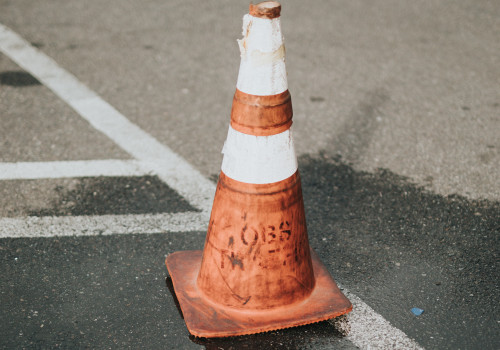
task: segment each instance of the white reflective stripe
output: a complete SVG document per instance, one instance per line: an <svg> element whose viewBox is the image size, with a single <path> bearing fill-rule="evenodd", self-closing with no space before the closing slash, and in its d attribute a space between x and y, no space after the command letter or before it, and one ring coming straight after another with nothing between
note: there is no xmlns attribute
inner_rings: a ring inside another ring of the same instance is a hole
<svg viewBox="0 0 500 350"><path fill-rule="evenodd" d="M228 177L241 182L257 184L263 184L277 182L286 179L292 175L297 171L297 163L291 130L287 130L279 134L268 136L255 136L242 133L235 130L230 126L228 131L228 135L222 151L224 155L221 169Z"/></svg>
<svg viewBox="0 0 500 350"><path fill-rule="evenodd" d="M280 24L280 18L268 19L254 17L248 14L243 17L243 39L238 40L241 54L241 61L237 84L237 88L241 91L249 94L258 95L273 95L281 93L288 89L285 61L285 49Z"/></svg>

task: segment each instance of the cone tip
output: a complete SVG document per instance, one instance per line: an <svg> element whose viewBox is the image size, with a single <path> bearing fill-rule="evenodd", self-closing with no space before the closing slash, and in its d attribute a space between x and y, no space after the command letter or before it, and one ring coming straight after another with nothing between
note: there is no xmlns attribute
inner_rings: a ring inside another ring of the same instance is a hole
<svg viewBox="0 0 500 350"><path fill-rule="evenodd" d="M276 18L280 16L281 8L281 4L276 1L264 1L266 2L261 2L255 5L252 2L249 7L249 14L255 17L271 19Z"/></svg>

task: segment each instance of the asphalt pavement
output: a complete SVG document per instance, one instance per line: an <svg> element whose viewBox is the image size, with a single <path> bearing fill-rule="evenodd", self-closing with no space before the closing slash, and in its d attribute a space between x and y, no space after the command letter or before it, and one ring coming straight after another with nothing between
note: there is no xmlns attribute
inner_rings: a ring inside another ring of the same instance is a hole
<svg viewBox="0 0 500 350"><path fill-rule="evenodd" d="M247 1L198 2L192 1L55 1L0 0L0 40L0 257L2 269L0 288L0 349L55 348L284 349L424 348L429 349L497 349L500 342L500 151L500 3L484 0L425 2L399 1L282 1L282 27L286 45L288 80L294 108L293 130L302 181L310 243L337 282L356 301L348 333L333 321L249 336L209 340L188 335L163 259L171 252L203 248L210 204L220 168L240 59L236 40L241 37L242 16L249 10ZM355 309L357 305L384 322L372 323ZM92 108L78 103L78 93L94 98ZM30 56L13 37L18 35L36 54ZM91 114L100 107L110 119ZM418 317L410 310L416 307L425 310ZM47 73L40 73L49 66L58 68ZM16 59L18 53L28 62Z"/></svg>

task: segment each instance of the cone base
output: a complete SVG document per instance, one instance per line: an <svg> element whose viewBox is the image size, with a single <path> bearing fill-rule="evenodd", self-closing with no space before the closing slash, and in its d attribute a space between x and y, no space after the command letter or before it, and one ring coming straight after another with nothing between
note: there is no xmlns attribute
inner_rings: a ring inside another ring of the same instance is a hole
<svg viewBox="0 0 500 350"><path fill-rule="evenodd" d="M298 326L326 320L348 313L352 310L352 304L342 293L326 269L312 249L311 254L316 282L314 290L309 297L304 300L294 304L268 310L249 310L230 308L213 302L205 297L198 288L196 282L201 263L203 253L201 250L176 252L168 256L165 261L189 332L198 337L225 337L251 334Z"/></svg>

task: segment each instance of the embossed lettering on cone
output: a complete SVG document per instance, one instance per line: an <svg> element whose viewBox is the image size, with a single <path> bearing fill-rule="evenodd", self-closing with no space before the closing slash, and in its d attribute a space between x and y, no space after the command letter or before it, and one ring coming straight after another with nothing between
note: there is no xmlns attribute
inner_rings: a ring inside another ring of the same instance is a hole
<svg viewBox="0 0 500 350"><path fill-rule="evenodd" d="M327 270L309 246L299 172L290 128L292 123L292 107L287 82L283 39L280 26L280 4L272 1L250 6L250 13L243 17L243 39L239 40L241 61L228 134L223 150L224 156L203 251L181 251L170 254L165 261L189 332L197 337L222 337L249 334L303 325L333 318L352 310L352 305L339 289Z"/></svg>

